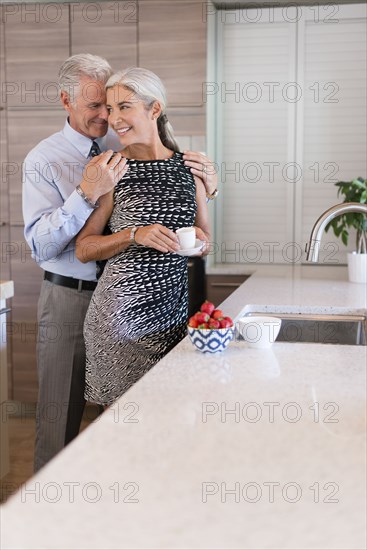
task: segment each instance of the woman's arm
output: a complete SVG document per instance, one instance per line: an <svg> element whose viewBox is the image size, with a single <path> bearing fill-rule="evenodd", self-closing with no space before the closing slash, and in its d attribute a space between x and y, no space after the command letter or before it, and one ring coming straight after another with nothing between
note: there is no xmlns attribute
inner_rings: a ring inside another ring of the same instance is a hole
<svg viewBox="0 0 367 550"><path fill-rule="evenodd" d="M104 229L112 213L113 207L113 190L100 198L100 206L91 215L84 226L79 233L76 239L76 255L79 260L84 263L94 260L103 260L108 259L117 254L126 248L131 244L130 237L130 229L128 228L110 235L103 235Z"/></svg>
<svg viewBox="0 0 367 550"><path fill-rule="evenodd" d="M206 199L206 191L203 183L200 178L194 175L196 186L196 193L197 211L195 220L196 234L197 238L206 241L207 245L203 252L203 256L204 255L209 253L209 249L208 245L211 236L210 229L209 217Z"/></svg>
<svg viewBox="0 0 367 550"><path fill-rule="evenodd" d="M131 227L109 235L103 235L104 229L113 211L113 191L101 197L99 208L94 211L78 235L76 241L76 255L79 260L84 263L94 260L103 260L111 258L125 249L132 244L130 239ZM177 237L173 231L160 224L151 225L138 227L135 233L135 243L143 246L150 247L165 253L172 252L176 252L179 248Z"/></svg>

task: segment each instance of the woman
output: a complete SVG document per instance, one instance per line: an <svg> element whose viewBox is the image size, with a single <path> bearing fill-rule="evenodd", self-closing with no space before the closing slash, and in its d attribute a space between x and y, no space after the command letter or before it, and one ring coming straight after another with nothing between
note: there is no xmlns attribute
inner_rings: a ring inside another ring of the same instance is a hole
<svg viewBox="0 0 367 550"><path fill-rule="evenodd" d="M111 404L184 337L187 318L188 288L187 273L187 258L178 255L179 246L175 231L180 228L195 225L197 238L209 241L209 226L204 185L184 164L165 112L166 106L165 90L161 81L154 73L142 68L131 68L112 76L107 83L107 104L110 125L118 134L123 150L110 161L112 166L121 160L121 155L127 159L128 171L114 190L102 198L100 206L91 216L77 238L77 257L82 261L109 259L91 301L84 326L87 357L85 399L104 405ZM112 235L102 236L106 222L112 231Z"/></svg>

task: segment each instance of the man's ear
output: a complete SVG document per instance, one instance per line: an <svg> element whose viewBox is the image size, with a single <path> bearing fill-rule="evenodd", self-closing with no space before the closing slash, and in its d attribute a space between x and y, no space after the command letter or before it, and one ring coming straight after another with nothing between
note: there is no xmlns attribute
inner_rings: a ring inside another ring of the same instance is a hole
<svg viewBox="0 0 367 550"><path fill-rule="evenodd" d="M71 105L69 94L65 91L61 91L60 97L62 105L63 105L64 109L66 109L68 112L70 109L70 103Z"/></svg>
<svg viewBox="0 0 367 550"><path fill-rule="evenodd" d="M160 115L162 111L162 109L160 103L157 101L156 100L153 104L152 111L152 117L153 119L157 119Z"/></svg>

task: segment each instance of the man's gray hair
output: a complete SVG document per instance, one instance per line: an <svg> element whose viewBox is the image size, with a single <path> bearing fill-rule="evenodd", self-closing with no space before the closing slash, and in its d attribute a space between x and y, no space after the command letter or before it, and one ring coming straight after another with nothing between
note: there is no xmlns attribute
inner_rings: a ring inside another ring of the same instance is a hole
<svg viewBox="0 0 367 550"><path fill-rule="evenodd" d="M60 91L66 92L69 96L71 103L74 103L76 97L79 89L80 82L80 78L84 76L102 82L105 84L112 74L112 69L108 62L104 58L90 54L77 54L67 58L60 68L59 73L59 85Z"/></svg>

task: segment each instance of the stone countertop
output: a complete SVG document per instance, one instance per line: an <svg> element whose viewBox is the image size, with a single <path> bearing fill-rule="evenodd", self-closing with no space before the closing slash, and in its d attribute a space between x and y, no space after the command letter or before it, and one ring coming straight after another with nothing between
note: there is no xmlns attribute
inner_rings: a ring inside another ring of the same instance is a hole
<svg viewBox="0 0 367 550"><path fill-rule="evenodd" d="M319 344L275 343L270 350L249 349L242 341L235 341L221 354L205 355L194 349L186 338L49 464L14 494L2 508L1 548L6 549L179 549L318 549L365 548L366 506L366 347ZM234 317L247 305L302 307L320 311L362 311L366 309L366 290L364 286L338 281L255 277L249 279L221 305L225 313Z"/></svg>
<svg viewBox="0 0 367 550"><path fill-rule="evenodd" d="M278 264L274 263L270 264L248 263L246 264L242 263L223 263L211 265L208 261L205 269L208 276L237 276L242 275L249 276L254 274L269 277L283 277L321 279L344 280L348 279L348 270L347 265L339 264L340 265L323 263L315 264L306 263L293 265L287 264Z"/></svg>

